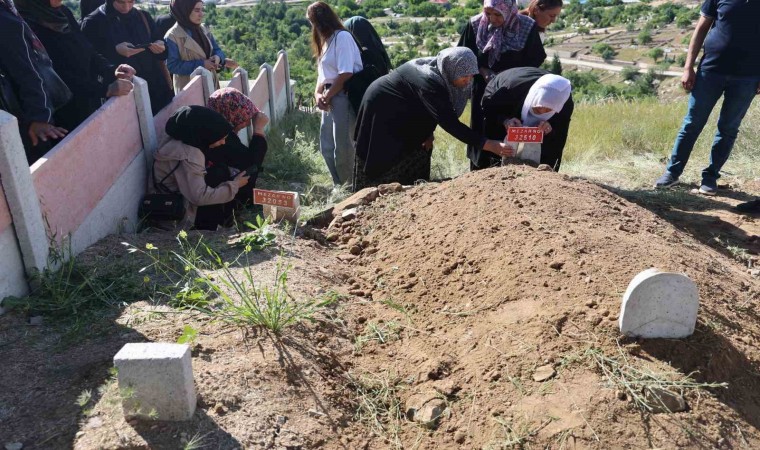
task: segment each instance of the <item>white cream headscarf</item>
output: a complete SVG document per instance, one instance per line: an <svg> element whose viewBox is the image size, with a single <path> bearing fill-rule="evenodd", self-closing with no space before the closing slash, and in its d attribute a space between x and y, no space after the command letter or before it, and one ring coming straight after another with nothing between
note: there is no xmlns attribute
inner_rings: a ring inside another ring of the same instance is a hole
<svg viewBox="0 0 760 450"><path fill-rule="evenodd" d="M552 74L548 74L539 78L530 89L524 102L521 113L521 118L523 126L537 126L540 122L549 120L552 116L560 111L569 98L571 93L571 84L569 80L563 77ZM552 108L552 111L544 114L534 114L531 108L540 106Z"/></svg>

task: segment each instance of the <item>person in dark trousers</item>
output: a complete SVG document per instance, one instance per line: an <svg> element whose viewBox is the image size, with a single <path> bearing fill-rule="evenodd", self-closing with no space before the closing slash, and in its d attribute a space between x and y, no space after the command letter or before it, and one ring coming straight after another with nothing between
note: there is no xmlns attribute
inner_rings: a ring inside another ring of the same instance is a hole
<svg viewBox="0 0 760 450"><path fill-rule="evenodd" d="M365 54L364 58L378 69L380 76L385 75L393 68L389 57L381 39L372 25L366 18L359 16L355 16L344 21L344 27L353 34Z"/></svg>
<svg viewBox="0 0 760 450"><path fill-rule="evenodd" d="M217 90L208 99L208 107L223 116L234 127L228 135L225 144L205 152L207 168L221 164L240 171L245 171L250 178L248 184L240 190L236 196L239 206L250 203L257 178L261 172L263 163L268 147L265 132L265 128L269 120L267 116L257 108L249 98L238 90L229 87ZM237 134L251 124L253 120L253 135L248 146L243 144Z"/></svg>
<svg viewBox="0 0 760 450"><path fill-rule="evenodd" d="M31 164L48 150L46 143L50 140L63 138L67 134L67 129L54 125L54 109L50 99L46 94L42 78L32 60L35 50L44 51L44 47L18 13L13 3L7 0L0 0L0 77L0 81L5 87L0 86L0 107L18 118L20 134L26 150L27 161ZM12 100L5 98L5 94L13 95L18 104L10 104ZM10 92L4 92L7 88Z"/></svg>
<svg viewBox="0 0 760 450"><path fill-rule="evenodd" d="M148 85L153 113L157 113L172 100L173 96L169 75L162 63L167 57L163 36L159 36L152 18L148 13L134 8L134 0L109 0L84 19L81 27L82 31L98 53L114 64L127 64L133 67Z"/></svg>
<svg viewBox="0 0 760 450"><path fill-rule="evenodd" d="M543 143L526 145L540 145L540 163L549 165L557 172L560 167L563 150L567 139L571 117L574 109L569 80L540 68L524 67L507 70L498 74L490 81L485 90L482 102L485 119L485 134L488 138L502 140L506 137L506 126L525 126L542 128L545 133ZM501 159L490 153L480 151L473 165L480 167L497 166L501 164Z"/></svg>
<svg viewBox="0 0 760 450"><path fill-rule="evenodd" d="M755 96L760 93L760 28L760 2L756 0L705 0L701 8L701 14L690 42L681 82L684 89L690 93L687 113L675 141L665 173L655 183L654 188L667 188L677 184L684 170L694 146L718 100L723 98L716 134L711 149L709 165L702 171L699 192L705 195L715 195L721 168L728 159L738 134L741 123ZM704 53L695 73L694 64L704 43Z"/></svg>
<svg viewBox="0 0 760 450"><path fill-rule="evenodd" d="M485 149L500 156L512 156L511 149L498 141L488 140L458 120L471 94L472 77L477 73L477 62L472 50L460 47L444 49L435 57L414 59L404 64L391 73L378 79L371 84L362 101L357 117L357 125L355 130L356 150L355 179L354 190L375 185L392 182L411 184L420 179L426 180L430 178L431 159L434 129L439 125L454 137L479 149Z"/></svg>
<svg viewBox="0 0 760 450"><path fill-rule="evenodd" d="M153 189L157 192L161 189L171 192L180 192L186 201L186 214L180 225L184 228L194 227L198 229L215 230L220 226L228 226L232 224L234 210L237 205L236 196L241 188L248 183L249 178L245 171L232 173L227 165L218 164L208 168L203 153L210 153L224 145L227 137L232 131L232 127L224 117L209 108L194 105L179 108L167 121L165 129L169 138L155 154L153 172L154 181Z"/></svg>
<svg viewBox="0 0 760 450"><path fill-rule="evenodd" d="M539 29L535 21L528 16L519 14L518 9L514 0L485 0L483 11L469 20L461 34L458 46L468 47L476 54L478 61L478 73L474 79L471 109L471 127L474 131L482 132L483 118L481 107L481 99L486 85L498 72L517 67L539 67L547 57L539 33ZM468 145L467 154L471 161L476 160L473 155L478 153L476 146ZM473 170L478 168L474 162L470 165Z"/></svg>
<svg viewBox="0 0 760 450"><path fill-rule="evenodd" d="M62 0L15 0L19 12L40 39L47 49L55 70L71 91L73 95L72 100L55 112L54 116L57 124L69 130L76 128L99 107L103 98L128 94L132 89L131 79L135 72L133 68L127 65L116 67L96 52L81 32L72 12L62 4Z"/></svg>

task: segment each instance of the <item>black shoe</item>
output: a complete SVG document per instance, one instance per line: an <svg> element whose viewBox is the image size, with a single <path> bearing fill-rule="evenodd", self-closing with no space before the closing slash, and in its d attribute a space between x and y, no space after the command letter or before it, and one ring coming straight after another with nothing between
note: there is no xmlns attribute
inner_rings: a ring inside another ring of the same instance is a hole
<svg viewBox="0 0 760 450"><path fill-rule="evenodd" d="M736 210L743 213L760 213L760 198L747 202L739 204L735 207Z"/></svg>

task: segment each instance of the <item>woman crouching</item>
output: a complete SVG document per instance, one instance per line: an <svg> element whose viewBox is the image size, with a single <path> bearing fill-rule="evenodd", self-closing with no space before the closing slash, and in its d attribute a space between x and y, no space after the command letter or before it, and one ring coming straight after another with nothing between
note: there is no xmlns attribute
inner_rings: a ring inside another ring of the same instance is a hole
<svg viewBox="0 0 760 450"><path fill-rule="evenodd" d="M180 225L184 228L193 228L207 230L215 230L220 226L230 226L239 189L248 184L249 178L246 172L231 171L227 165L219 164L207 168L204 152L211 152L225 144L228 135L234 129L223 116L207 108L199 106L181 107L171 116L166 125L165 130L170 139L155 154L153 170L153 190L158 193L177 192L181 193L185 200L185 216Z"/></svg>

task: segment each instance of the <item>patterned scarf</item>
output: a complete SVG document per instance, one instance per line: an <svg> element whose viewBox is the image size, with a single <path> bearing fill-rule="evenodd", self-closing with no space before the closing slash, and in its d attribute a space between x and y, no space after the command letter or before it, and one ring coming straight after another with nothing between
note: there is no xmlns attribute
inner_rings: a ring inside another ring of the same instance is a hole
<svg viewBox="0 0 760 450"><path fill-rule="evenodd" d="M471 23L476 32L476 44L481 53L488 53L488 64L491 68L500 58L502 52L509 50L521 50L524 46L531 28L526 26L526 22L520 18L528 16L520 16L515 0L484 0L484 8L492 8L500 13L504 19L503 25L497 28L491 27L485 11L471 18ZM528 18L531 24L533 19Z"/></svg>
<svg viewBox="0 0 760 450"><path fill-rule="evenodd" d="M222 115L234 128L244 123L249 124L253 117L260 111L248 97L236 89L228 87L217 90L208 99L208 107Z"/></svg>
<svg viewBox="0 0 760 450"><path fill-rule="evenodd" d="M457 117L461 115L471 95L472 82L460 88L453 85L452 81L465 76L478 74L477 58L471 50L465 47L455 47L442 50L436 57L419 58L409 62L425 75L439 79L446 87L455 113Z"/></svg>

